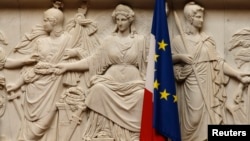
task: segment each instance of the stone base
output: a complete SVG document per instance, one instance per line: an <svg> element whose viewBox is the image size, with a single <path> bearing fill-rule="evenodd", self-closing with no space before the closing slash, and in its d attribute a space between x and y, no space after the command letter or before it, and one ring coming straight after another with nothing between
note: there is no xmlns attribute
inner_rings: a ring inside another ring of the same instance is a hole
<svg viewBox="0 0 250 141"><path fill-rule="evenodd" d="M114 139L112 138L94 138L90 141L114 141Z"/></svg>

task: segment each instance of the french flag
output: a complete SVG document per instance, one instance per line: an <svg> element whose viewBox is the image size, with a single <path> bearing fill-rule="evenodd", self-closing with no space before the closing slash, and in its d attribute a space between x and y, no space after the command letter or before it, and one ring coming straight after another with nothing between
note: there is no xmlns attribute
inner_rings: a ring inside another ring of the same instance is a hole
<svg viewBox="0 0 250 141"><path fill-rule="evenodd" d="M142 120L140 137L140 141L167 141L169 138L173 141L181 141L180 132L178 110L177 103L177 99L175 87L175 82L173 68L171 50L169 37L169 33L165 8L165 0L155 0L155 6L154 10L152 27L151 32L151 36L149 52L148 57L148 62L145 87L143 108L142 115Z"/></svg>

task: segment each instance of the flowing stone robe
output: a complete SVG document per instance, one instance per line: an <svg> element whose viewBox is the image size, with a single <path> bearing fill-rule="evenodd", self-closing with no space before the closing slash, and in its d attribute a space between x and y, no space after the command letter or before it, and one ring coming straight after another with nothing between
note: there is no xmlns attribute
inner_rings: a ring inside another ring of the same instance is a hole
<svg viewBox="0 0 250 141"><path fill-rule="evenodd" d="M29 66L23 68L21 72L21 76L26 84L23 101L22 104L24 112L24 118L21 124L21 131L19 135L19 140L56 140L56 128L57 130L56 122L57 118L56 113L56 108L55 103L59 100L60 96L64 92L62 81L63 76L59 76L52 73L44 74L39 74L35 73L35 66ZM66 47L71 46L67 43L70 43L71 37L67 32L61 34L57 39L53 39L45 35L38 38L32 42L32 46L28 47L28 46L20 48L19 51L26 50L26 51L39 54L40 58L40 63L46 63L51 65L56 64L62 61L63 53ZM45 72L47 71L45 68Z"/></svg>
<svg viewBox="0 0 250 141"><path fill-rule="evenodd" d="M195 74L193 70L191 65L175 64L174 68L176 81L177 85L177 94L179 98L178 102L180 119L181 127L182 141L202 141L207 139L207 124L219 124L223 123L223 105L226 97L225 93L224 84L228 81L228 77L225 77L223 73L223 60L219 58L215 45L214 41L209 36L204 33L201 33L201 37L198 41L188 38L184 37L188 44L186 49L180 36L176 36L173 40L172 45L172 51L173 55L180 54L190 54L193 58L194 64L197 74ZM215 119L214 123L211 122L210 115ZM197 78L199 79L200 85L200 89L198 84ZM207 102L204 101L204 98L207 99ZM201 87L202 91L200 90Z"/></svg>
<svg viewBox="0 0 250 141"><path fill-rule="evenodd" d="M98 29L96 23L90 19L86 18L83 13L78 13L76 14L75 14L74 18L67 23L65 29L71 36L72 34L72 39L70 44L71 48L76 50L78 54L78 57L68 59L67 62L74 62L74 61L89 57L92 54L98 49L100 45L99 40L95 34L96 33ZM89 85L89 73L90 72L86 71L83 73L71 72L67 72L64 76L64 84L70 86L77 86L79 81L80 83L80 79L84 79L84 82L83 80L81 81L83 89L88 89Z"/></svg>
<svg viewBox="0 0 250 141"><path fill-rule="evenodd" d="M47 74L39 74L35 73L33 66L26 66L21 70L21 74L27 84L25 91L25 97L22 103L24 111L25 117L21 124L22 128L19 139L24 140L43 137L41 140L56 140L57 132L58 128L56 123L58 118L56 114L55 104L63 93L67 87L78 85L82 87L86 90L89 84L89 76L88 72L81 73L77 72L69 72L61 76L57 76L51 73ZM94 35L97 30L96 25L90 20L85 18L82 13L77 13L75 17L66 25L66 30L56 41L52 41L48 36L41 25L36 25L31 32L26 34L22 40L14 49L13 54L20 57L37 53L41 58L41 62L52 65L61 62L72 62L90 56L99 46L99 42L96 36ZM80 58L71 58L67 60L63 60L63 57L65 49L76 49ZM50 128L51 119L54 119L52 126ZM38 123L32 124L35 120ZM48 134L44 136L45 132L50 133ZM34 130L41 130L38 132ZM50 71L54 72L51 68Z"/></svg>
<svg viewBox="0 0 250 141"><path fill-rule="evenodd" d="M145 41L143 36L139 35L134 35L130 40L123 44L118 36L114 35L107 38L103 43L100 49L91 57L87 59L89 66L89 71L92 77L90 82L91 86L87 94L86 100L86 104L91 111L87 127L83 134L83 138L87 139L90 138L94 138L103 135L113 138L118 141L123 140L130 140L139 139L143 98L144 92L144 80L146 63L145 65Z"/></svg>

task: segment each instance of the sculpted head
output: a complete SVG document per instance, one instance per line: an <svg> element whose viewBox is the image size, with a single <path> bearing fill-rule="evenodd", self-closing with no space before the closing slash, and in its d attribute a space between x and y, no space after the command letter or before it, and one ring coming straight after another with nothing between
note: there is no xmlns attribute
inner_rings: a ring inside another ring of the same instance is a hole
<svg viewBox="0 0 250 141"><path fill-rule="evenodd" d="M44 16L47 17L48 17L53 20L54 20L58 23L63 23L64 19L64 15L62 11L56 8L51 8L49 9L44 12Z"/></svg>
<svg viewBox="0 0 250 141"><path fill-rule="evenodd" d="M135 14L133 10L128 6L123 4L119 4L119 6L118 4L112 14L112 19L115 21L117 15L121 14L122 15L123 15L128 18L130 22L133 22L134 20Z"/></svg>
<svg viewBox="0 0 250 141"><path fill-rule="evenodd" d="M117 32L118 28L117 18L122 16L126 18L129 22L130 33L132 34L136 33L136 31L133 23L135 18L135 14L133 10L128 6L123 4L119 4L119 6L118 4L112 14L112 18L115 23L116 23L116 27L114 32Z"/></svg>
<svg viewBox="0 0 250 141"><path fill-rule="evenodd" d="M56 8L51 8L47 10L44 13L44 26L45 30L49 32L50 31L55 27L58 26L62 26L64 21L64 16L62 11Z"/></svg>
<svg viewBox="0 0 250 141"><path fill-rule="evenodd" d="M204 16L204 8L197 4L193 2L190 2L186 4L184 8L184 14L186 26L185 32L189 34L193 33L194 31L198 29L200 33L200 29L201 30L203 26Z"/></svg>
<svg viewBox="0 0 250 141"><path fill-rule="evenodd" d="M203 13L204 12L204 8L194 2L190 2L186 4L184 8L184 16L187 21L190 21L192 17L194 17L198 12L202 12Z"/></svg>

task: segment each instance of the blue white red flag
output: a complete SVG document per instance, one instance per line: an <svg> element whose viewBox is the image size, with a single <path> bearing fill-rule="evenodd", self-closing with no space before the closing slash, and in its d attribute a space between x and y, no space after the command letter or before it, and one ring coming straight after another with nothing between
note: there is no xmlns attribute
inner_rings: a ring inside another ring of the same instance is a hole
<svg viewBox="0 0 250 141"><path fill-rule="evenodd" d="M170 43L166 12L165 4L165 0L155 0L155 4L151 34L151 40L148 58L148 62L146 78L142 118L141 132L140 141L163 141L169 138L173 141L181 141L179 121L176 92L174 76L172 59Z"/></svg>

